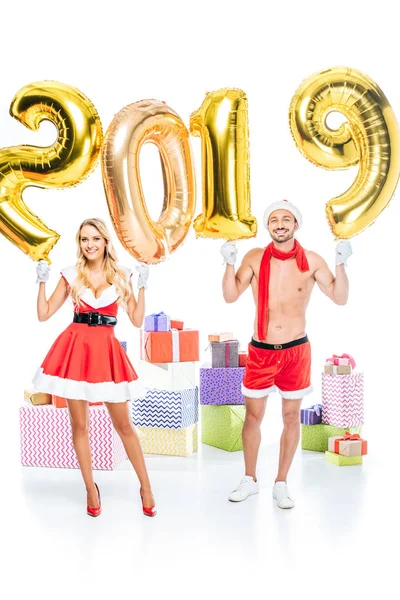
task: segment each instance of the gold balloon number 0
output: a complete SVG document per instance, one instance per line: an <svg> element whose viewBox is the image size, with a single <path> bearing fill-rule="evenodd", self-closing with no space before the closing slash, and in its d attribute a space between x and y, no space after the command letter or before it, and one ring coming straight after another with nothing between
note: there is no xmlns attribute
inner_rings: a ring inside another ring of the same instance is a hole
<svg viewBox="0 0 400 600"><path fill-rule="evenodd" d="M373 223L389 202L396 188L400 172L400 141L398 125L393 111L386 97L376 83L364 74L353 69L338 67L318 73L303 82L292 99L290 110L290 127L295 143L303 155L316 165L329 169L344 169L359 164L359 169L355 181L347 191L326 203L326 215L331 229L336 238L348 239L357 234ZM332 111L341 113L347 119L336 131L327 126L327 118Z"/></svg>
<svg viewBox="0 0 400 600"><path fill-rule="evenodd" d="M29 186L63 188L77 184L89 174L94 167L100 151L102 139L102 128L96 109L87 97L78 90L67 85L49 81L45 81L27 85L17 93L11 104L10 114L31 130L37 130L43 120L49 120L57 127L58 133L56 142L49 147L39 147L24 145L0 149L0 232L34 260L47 259L49 252L59 238L59 233L48 228L43 221L29 210L22 198L22 191Z"/></svg>

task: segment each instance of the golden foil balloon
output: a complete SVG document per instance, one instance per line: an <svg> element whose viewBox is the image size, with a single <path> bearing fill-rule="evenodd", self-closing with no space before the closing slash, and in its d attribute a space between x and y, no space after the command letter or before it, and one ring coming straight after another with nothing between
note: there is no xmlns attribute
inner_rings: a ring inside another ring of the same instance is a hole
<svg viewBox="0 0 400 600"><path fill-rule="evenodd" d="M330 227L336 238L348 239L372 224L389 202L396 188L400 171L400 145L398 125L393 111L386 97L374 81L359 71L343 67L337 67L319 73L304 81L292 99L290 110L290 128L296 144L303 155L312 162L327 169L344 169L356 164L360 166L355 181L347 191L329 201L326 206L326 214ZM340 112L347 120L336 130L329 129L327 118L331 112Z"/></svg>
<svg viewBox="0 0 400 600"><path fill-rule="evenodd" d="M101 123L94 106L80 91L67 85L51 81L43 81L25 86L17 93L10 106L10 114L31 130L37 131L42 120L49 120L57 127L58 135L56 142L48 147L39 147L24 145L0 149L0 232L34 260L46 259L49 263L48 253L60 237L56 232L48 228L42 220L28 209L22 198L23 190L29 186L62 188L77 184L91 172L98 158L101 146L102 136Z"/></svg>
<svg viewBox="0 0 400 600"><path fill-rule="evenodd" d="M102 161L103 179L111 220L119 239L127 251L140 261L150 264L162 261L182 243L186 236L193 218L195 203L195 181L189 137L189 132L178 115L164 103L156 100L142 100L125 107L117 114L107 130L102 151ZM164 200L159 220L153 222L147 209L140 178L139 159L141 147L149 141L156 145L160 153L164 183Z"/></svg>
<svg viewBox="0 0 400 600"><path fill-rule="evenodd" d="M203 213L196 218L193 226L198 236L212 238L221 238L232 240L254 237L257 231L257 223L250 211L250 182L249 149L248 108L246 94L240 90L227 88L208 93L200 109L192 113L190 120L190 130L193 135L201 137L202 151Z"/></svg>

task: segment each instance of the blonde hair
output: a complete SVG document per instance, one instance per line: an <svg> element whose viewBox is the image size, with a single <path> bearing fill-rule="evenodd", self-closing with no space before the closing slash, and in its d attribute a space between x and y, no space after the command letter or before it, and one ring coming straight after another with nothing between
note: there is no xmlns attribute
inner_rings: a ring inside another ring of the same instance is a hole
<svg viewBox="0 0 400 600"><path fill-rule="evenodd" d="M77 255L78 259L76 265L77 276L73 284L70 288L70 295L74 303L81 307L81 302L80 298L84 291L84 288L90 288L89 269L87 260L82 251L81 246L81 232L83 227L88 225L96 228L106 243L103 261L102 268L105 273L107 282L111 285L115 285L118 297L117 302L126 309L131 292L127 277L124 271L118 266L116 253L112 245L110 234L104 221L97 218L91 218L83 221L80 226L76 235L77 249Z"/></svg>

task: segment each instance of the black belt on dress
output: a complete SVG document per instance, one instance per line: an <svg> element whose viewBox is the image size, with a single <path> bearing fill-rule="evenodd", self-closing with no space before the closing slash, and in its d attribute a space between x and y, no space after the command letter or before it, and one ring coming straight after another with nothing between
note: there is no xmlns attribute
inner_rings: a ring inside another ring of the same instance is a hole
<svg viewBox="0 0 400 600"><path fill-rule="evenodd" d="M103 315L97 312L89 312L87 313L74 313L73 322L78 323L88 324L90 326L99 326L103 325L108 326L115 326L117 323L117 317L111 316Z"/></svg>
<svg viewBox="0 0 400 600"><path fill-rule="evenodd" d="M280 350L289 348L309 342L307 335L302 338L285 343L281 344L269 344L262 342L258 341L253 338L250 343L252 346L263 349L272 350Z"/></svg>

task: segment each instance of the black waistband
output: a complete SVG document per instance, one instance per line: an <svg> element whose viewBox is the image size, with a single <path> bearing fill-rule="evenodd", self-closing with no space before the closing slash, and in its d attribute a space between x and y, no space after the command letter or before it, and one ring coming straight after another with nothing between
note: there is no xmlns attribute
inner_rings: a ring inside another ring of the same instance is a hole
<svg viewBox="0 0 400 600"><path fill-rule="evenodd" d="M117 317L111 316L103 315L97 312L90 312L86 313L74 313L73 322L78 323L88 324L90 326L99 326L104 325L114 327L117 323Z"/></svg>
<svg viewBox="0 0 400 600"><path fill-rule="evenodd" d="M253 338L250 342L252 346L263 349L272 350L282 350L309 342L307 335L302 338L286 343L280 344L270 344L258 341Z"/></svg>

